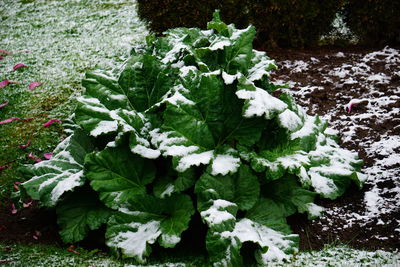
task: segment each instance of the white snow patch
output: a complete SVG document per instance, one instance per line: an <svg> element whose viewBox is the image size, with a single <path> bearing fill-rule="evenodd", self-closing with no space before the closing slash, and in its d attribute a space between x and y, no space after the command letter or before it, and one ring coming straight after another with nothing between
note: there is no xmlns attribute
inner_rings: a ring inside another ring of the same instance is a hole
<svg viewBox="0 0 400 267"><path fill-rule="evenodd" d="M266 266L274 262L281 262L284 260L289 260L293 256L284 252L292 249L296 254L297 250L295 243L286 237L295 237L298 235L290 235L286 236L281 233L269 228L265 226L252 221L246 218L245 218L236 223L234 230L231 232L226 231L221 233L221 236L227 238L232 238L237 237L242 243L247 242L253 242L260 245L262 249L263 248L268 250L264 253L261 253L262 263Z"/></svg>
<svg viewBox="0 0 400 267"><path fill-rule="evenodd" d="M94 137L96 137L102 134L105 134L115 132L118 128L118 122L116 121L100 121L93 130L90 131L90 135Z"/></svg>
<svg viewBox="0 0 400 267"><path fill-rule="evenodd" d="M204 211L200 212L202 219L206 222L209 227L211 227L215 225L221 224L222 222L231 220L235 221L236 219L232 214L227 211L226 212L226 208L231 207L236 207L236 204L225 200L219 199L217 200L213 200L213 203L211 207Z"/></svg>
<svg viewBox="0 0 400 267"><path fill-rule="evenodd" d="M139 262L143 263L146 261L143 257L147 249L148 244L153 244L161 233L159 227L161 222L155 221L151 221L145 224L139 223L134 222L127 225L133 230L125 232L119 232L116 236L112 237L107 240L107 245L111 247L115 247L121 249L124 255L136 258Z"/></svg>
<svg viewBox="0 0 400 267"><path fill-rule="evenodd" d="M260 117L264 115L265 119L270 119L274 113L279 113L286 109L287 105L279 99L274 97L264 90L256 87L256 91L243 90L243 89L236 92L236 94L240 99L249 100L249 106L245 109L244 117L250 118L255 116Z"/></svg>
<svg viewBox="0 0 400 267"><path fill-rule="evenodd" d="M286 110L278 115L278 118L280 122L281 126L289 130L290 131L294 131L298 129L302 124L302 121L298 115L294 112L288 109L286 109Z"/></svg>
<svg viewBox="0 0 400 267"><path fill-rule="evenodd" d="M237 171L237 170L240 165L240 158L229 155L224 154L224 155L219 154L213 159L212 168L212 175L219 175L217 174L225 175L229 173L233 173Z"/></svg>
<svg viewBox="0 0 400 267"><path fill-rule="evenodd" d="M159 157L161 153L159 150L149 148L140 144L135 146L131 149L132 152L142 156L145 158L151 159L155 159Z"/></svg>
<svg viewBox="0 0 400 267"><path fill-rule="evenodd" d="M205 151L207 152L188 154L181 158L177 167L176 170L180 172L184 172L185 171L192 166L198 166L201 164L208 164L211 160L213 156L213 151Z"/></svg>

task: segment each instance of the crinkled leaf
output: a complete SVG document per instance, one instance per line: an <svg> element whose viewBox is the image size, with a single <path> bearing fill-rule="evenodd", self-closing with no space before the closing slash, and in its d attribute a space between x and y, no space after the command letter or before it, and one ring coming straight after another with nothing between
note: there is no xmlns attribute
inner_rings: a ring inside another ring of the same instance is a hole
<svg viewBox="0 0 400 267"><path fill-rule="evenodd" d="M153 185L154 185L153 190L155 196L159 198L164 198L171 195L172 193L179 192L186 190L194 186L197 178L197 176L193 168L191 168L184 172L180 173L173 170L171 165L168 165L168 170L162 170L162 176L157 178Z"/></svg>
<svg viewBox="0 0 400 267"><path fill-rule="evenodd" d="M176 78L170 68L165 68L159 60L154 55L133 55L127 62L119 78L118 82L124 92L135 110L140 112L149 109L155 104L161 101L164 96L173 86Z"/></svg>
<svg viewBox="0 0 400 267"><path fill-rule="evenodd" d="M100 198L105 205L116 210L128 200L136 195L142 195L146 193L146 185L152 182L155 177L155 167L152 161L143 158L134 154L126 147L118 147L114 148L107 148L100 152L95 152L88 155L85 160L85 175L90 180L90 184L95 191L99 192Z"/></svg>
<svg viewBox="0 0 400 267"><path fill-rule="evenodd" d="M260 247L255 251L255 256L258 262L262 266L268 266L271 264L290 259L292 255L298 251L298 236L293 234L287 235L246 218L244 218L237 222L233 230L232 231L216 232L209 232L207 235L207 250L211 253L210 257L214 266L241 266L242 259L239 253L241 246L246 242L251 242L256 244Z"/></svg>
<svg viewBox="0 0 400 267"><path fill-rule="evenodd" d="M194 213L194 208L189 196L179 194L175 194L170 197L161 200L149 195L136 196L130 200L128 204L115 215L110 220L106 235L108 246L121 251L124 256L133 257L140 262L145 262L144 257L149 255L151 251L150 245L158 241L162 247L173 247L180 242L181 233L187 229L191 217Z"/></svg>
<svg viewBox="0 0 400 267"><path fill-rule="evenodd" d="M259 197L260 187L257 177L252 172L248 166L242 164L237 173L230 175L222 176L220 175L216 176L206 173L202 175L196 184L195 192L198 196L198 208L200 211L205 210L209 204L209 201L220 199L230 201L236 204L240 210L248 210L256 203Z"/></svg>
<svg viewBox="0 0 400 267"><path fill-rule="evenodd" d="M75 243L81 241L86 237L90 230L96 230L103 224L107 222L112 212L99 201L96 193L91 190L81 190L74 192L58 205L56 209L58 218L57 221L60 228L60 236L65 243Z"/></svg>
<svg viewBox="0 0 400 267"><path fill-rule="evenodd" d="M91 138L90 138L80 130L76 130L73 135L67 138L57 146L53 153L53 157L49 160L43 161L27 168L32 177L31 179L23 184L24 188L33 199L40 200L43 205L51 207L55 205L64 193L82 185L83 185L86 179L83 174L83 167L84 157L94 149Z"/></svg>

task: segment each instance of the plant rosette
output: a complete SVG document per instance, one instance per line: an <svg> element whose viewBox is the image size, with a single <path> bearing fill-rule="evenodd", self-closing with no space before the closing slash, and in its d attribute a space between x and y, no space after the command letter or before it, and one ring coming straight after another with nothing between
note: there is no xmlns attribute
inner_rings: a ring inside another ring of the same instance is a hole
<svg viewBox="0 0 400 267"><path fill-rule="evenodd" d="M151 245L157 242L163 247L171 248L180 242L182 233L187 230L194 214L198 213L208 230L204 240L213 266L243 266L240 250L244 242L252 242L258 246L254 256L260 264L289 260L298 250L298 236L292 233L285 219L296 212L307 213L310 219L319 216L324 209L314 203L315 196L334 199L341 195L352 182L361 186L365 178L360 172L361 162L355 154L339 147L333 132L318 116L308 116L288 93L275 97L272 93L279 87L269 81L269 72L277 66L264 53L253 49L252 44L256 31L252 26L242 30L223 23L216 12L206 31L191 27L168 30L163 37L148 36L146 46L133 50L130 57L123 66L110 72L97 70L88 73L83 81L86 91L78 98L73 120L69 125L72 134L56 147L50 159L31 166L28 170L32 178L22 185L28 195L47 206L56 208L61 237L67 243L79 242L91 231L106 223L106 244L119 255L134 258L142 264L151 253Z"/></svg>

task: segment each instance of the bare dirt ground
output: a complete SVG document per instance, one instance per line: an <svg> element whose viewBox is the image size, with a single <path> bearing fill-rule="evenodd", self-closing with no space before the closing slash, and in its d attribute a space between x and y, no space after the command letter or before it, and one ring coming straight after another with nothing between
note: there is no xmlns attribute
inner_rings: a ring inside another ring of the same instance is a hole
<svg viewBox="0 0 400 267"><path fill-rule="evenodd" d="M290 219L292 227L301 237L301 249L319 249L325 244L346 243L355 248L392 250L400 248L400 96L400 49L386 47L381 49L368 49L362 48L305 50L272 52L268 54L277 61L279 68L272 76L272 80L281 83L288 83L290 87L289 91L294 95L300 105L306 108L309 114L318 115L329 121L330 126L339 132L342 146L358 153L360 158L365 162L363 172L369 176L363 190L358 190L355 186L349 189L345 195L335 201L321 200L319 204L327 208L325 216L311 222L302 216L295 216ZM355 104L349 113L349 104L352 99Z"/></svg>

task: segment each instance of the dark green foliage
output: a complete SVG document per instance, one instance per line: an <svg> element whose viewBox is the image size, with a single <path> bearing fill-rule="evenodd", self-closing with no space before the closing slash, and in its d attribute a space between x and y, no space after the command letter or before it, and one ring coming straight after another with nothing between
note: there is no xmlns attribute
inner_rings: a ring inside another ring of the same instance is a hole
<svg viewBox="0 0 400 267"><path fill-rule="evenodd" d="M392 44L390 45L400 44L400 1L396 0L348 0L344 9L345 21L350 29L360 38L360 43L368 45L385 45Z"/></svg>
<svg viewBox="0 0 400 267"><path fill-rule="evenodd" d="M251 1L250 14L249 12L250 21L257 29L258 33L256 41L256 46L269 47L299 47L316 45L321 35L328 32L331 28L331 24L336 13L343 4L343 0L309 0L305 1L299 0L260 0L256 1Z"/></svg>
<svg viewBox="0 0 400 267"><path fill-rule="evenodd" d="M329 32L332 21L336 13L343 4L344 0L327 0L323 1L317 0L306 1L302 0L266 0L268 1L232 0L217 1L209 0L205 1L175 0L138 0L138 7L140 17L148 22L151 30L159 34L170 28L179 27L197 27L204 28L212 16L212 12L216 9L220 9L222 19L229 23L233 23L240 28L245 28L249 23L257 27L257 35L254 46L263 48L280 47L299 47L316 45L321 35L325 33Z"/></svg>
<svg viewBox="0 0 400 267"><path fill-rule="evenodd" d="M220 1L210 0L195 1L191 0L138 0L138 8L139 16L148 22L151 30L157 33L161 33L169 29L179 27L192 27L205 28L212 17L213 12L217 9L221 10L221 16L224 21L230 23L234 23L240 27L244 27L248 25L247 17L245 12L248 0L224 0Z"/></svg>

